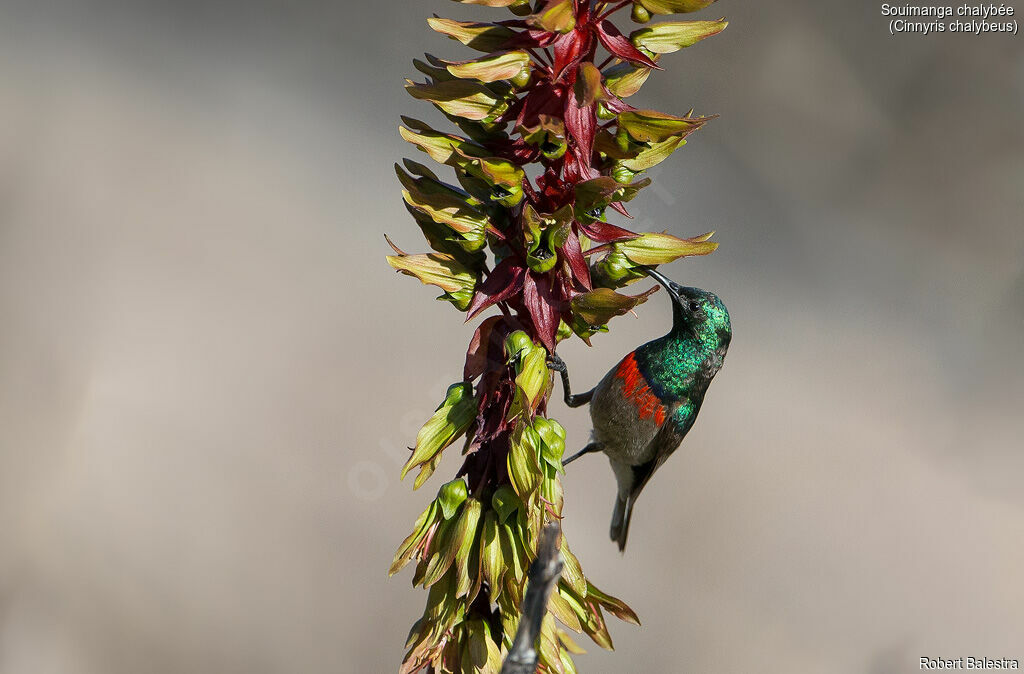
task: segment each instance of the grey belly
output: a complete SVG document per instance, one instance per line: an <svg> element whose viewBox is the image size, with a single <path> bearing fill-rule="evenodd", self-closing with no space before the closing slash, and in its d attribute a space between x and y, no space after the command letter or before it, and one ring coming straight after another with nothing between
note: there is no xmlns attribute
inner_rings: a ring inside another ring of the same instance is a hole
<svg viewBox="0 0 1024 674"><path fill-rule="evenodd" d="M631 465L640 465L653 458L653 449L649 446L658 429L652 415L641 420L636 406L622 395L623 380L614 375L614 369L603 378L596 388L590 406L590 411L593 427L593 440L601 444L604 452L613 462L619 462Z"/></svg>

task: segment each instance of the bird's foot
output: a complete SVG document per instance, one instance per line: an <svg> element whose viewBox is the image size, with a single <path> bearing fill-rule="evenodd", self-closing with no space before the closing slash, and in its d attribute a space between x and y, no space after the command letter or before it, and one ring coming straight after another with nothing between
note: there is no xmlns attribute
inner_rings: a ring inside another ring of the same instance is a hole
<svg viewBox="0 0 1024 674"><path fill-rule="evenodd" d="M589 453L598 452L603 450L603 446L595 442L591 442L581 450L566 459L563 459L562 464L564 466Z"/></svg>
<svg viewBox="0 0 1024 674"><path fill-rule="evenodd" d="M561 358L556 354L553 353L548 355L547 360L547 364L550 369L562 373L567 373L567 366Z"/></svg>

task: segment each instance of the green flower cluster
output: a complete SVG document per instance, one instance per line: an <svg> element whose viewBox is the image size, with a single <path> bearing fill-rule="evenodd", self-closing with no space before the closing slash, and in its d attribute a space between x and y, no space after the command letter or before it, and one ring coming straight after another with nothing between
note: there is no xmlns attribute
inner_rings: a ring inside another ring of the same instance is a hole
<svg viewBox="0 0 1024 674"><path fill-rule="evenodd" d="M535 557L544 523L561 519L564 496L559 474L565 473L561 463L565 448L566 431L558 422L533 413L536 406L551 391L546 349L535 344L524 331L512 332L502 344L517 387L507 414L514 420L505 465L508 483L472 497L462 477L444 484L416 522L413 532L400 545L389 572L393 575L415 561L413 583L429 590L426 610L410 631L403 672L413 672L429 663L442 672L446 663L460 663L461 671L497 673L501 667L501 655L511 647L517 628L529 565ZM581 565L562 536L558 543L565 570L549 603L549 612L542 625L538 650L543 672L576 672L569 654L584 652L555 621L572 630L586 633L602 647L612 648L603 610L638 625L640 621L623 602L599 590L583 576ZM443 403L418 433L416 446L401 475L419 467L416 488L434 471L444 450L467 432L478 405L468 382L451 385ZM491 613L472 612L483 592L498 611Z"/></svg>

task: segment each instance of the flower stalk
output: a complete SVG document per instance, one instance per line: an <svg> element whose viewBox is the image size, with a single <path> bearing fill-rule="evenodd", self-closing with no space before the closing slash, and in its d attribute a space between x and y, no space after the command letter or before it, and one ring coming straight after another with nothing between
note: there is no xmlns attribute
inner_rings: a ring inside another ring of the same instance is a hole
<svg viewBox="0 0 1024 674"><path fill-rule="evenodd" d="M665 233L632 231L608 221L610 211L628 217L626 206L651 181L640 174L663 161L712 117L672 115L634 107L626 102L660 66L658 59L720 32L726 21L667 21L623 33L611 18L630 5L633 22L645 23L654 15L692 12L706 7L713 0L460 0L511 10L513 18L487 23L428 18L430 28L484 55L462 60L443 60L430 55L412 62L426 80L405 85L412 97L431 103L460 130L452 134L403 116L402 137L455 175L454 183L444 181L429 167L408 159L396 167L406 206L433 252L409 255L395 246L387 260L394 269L442 289L442 296L470 320L495 309L477 325L466 354L463 375L419 433L401 477L416 470L415 489L436 471L444 450L462 439L463 463L454 480L443 484L395 555L391 575L413 563L413 583L427 589L427 607L410 632L400 672L498 672L516 634L528 575L545 524L561 521L564 498L561 479L566 430L546 413L553 384L547 362L560 342L575 335L585 341L646 300L650 292L630 295L617 290L643 277L642 269L715 250L710 233L685 239ZM536 645L539 672L575 673L572 655L582 652L568 632L586 633L601 648L612 648L605 613L639 625L633 610L589 581L560 532L556 541L564 569L548 600Z"/></svg>

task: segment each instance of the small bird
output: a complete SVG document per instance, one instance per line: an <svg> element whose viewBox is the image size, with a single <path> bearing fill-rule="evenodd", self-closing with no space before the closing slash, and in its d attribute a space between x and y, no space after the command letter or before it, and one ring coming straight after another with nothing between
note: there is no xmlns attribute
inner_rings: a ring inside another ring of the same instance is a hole
<svg viewBox="0 0 1024 674"><path fill-rule="evenodd" d="M681 286L651 269L644 270L667 290L673 305L673 326L667 335L646 343L627 355L589 392L572 395L566 365L556 354L550 358L550 367L561 374L566 405L576 407L589 403L593 429L591 443L562 463L567 464L585 454L600 451L608 455L618 488L609 536L624 551L634 502L653 474L677 448L696 420L709 384L722 366L731 338L731 324L727 309L716 295L701 289Z"/></svg>

